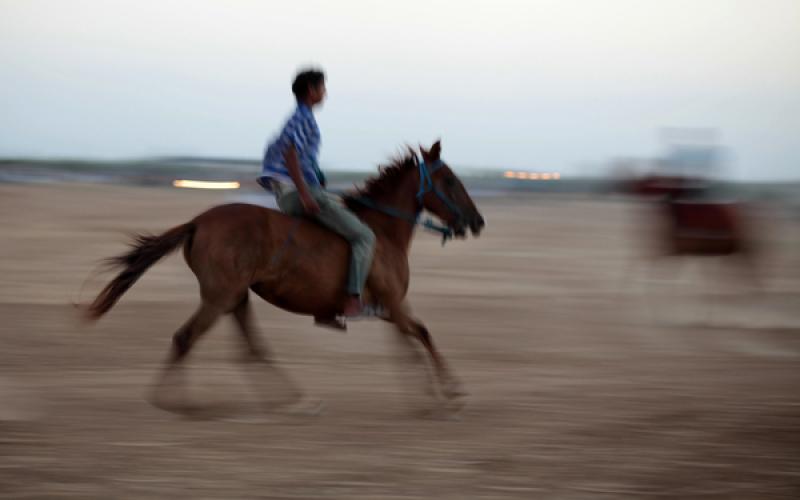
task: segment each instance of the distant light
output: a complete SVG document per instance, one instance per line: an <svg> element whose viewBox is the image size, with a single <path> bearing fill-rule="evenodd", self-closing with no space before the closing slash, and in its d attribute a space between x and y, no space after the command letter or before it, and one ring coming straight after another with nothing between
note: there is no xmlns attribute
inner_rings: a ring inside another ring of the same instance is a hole
<svg viewBox="0 0 800 500"><path fill-rule="evenodd" d="M541 180L545 181L552 180L558 180L562 177L559 172L535 172L513 171L508 170L503 173L503 178L526 180Z"/></svg>
<svg viewBox="0 0 800 500"><path fill-rule="evenodd" d="M173 186L179 188L208 189L237 189L240 187L240 183L235 181L231 182L198 181L192 180L173 180Z"/></svg>

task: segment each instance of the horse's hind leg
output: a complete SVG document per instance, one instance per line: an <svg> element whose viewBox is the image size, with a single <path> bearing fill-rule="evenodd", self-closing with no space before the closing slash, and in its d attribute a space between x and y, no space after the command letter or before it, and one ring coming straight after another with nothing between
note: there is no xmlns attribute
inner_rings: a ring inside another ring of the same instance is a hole
<svg viewBox="0 0 800 500"><path fill-rule="evenodd" d="M164 389L171 387L180 390L183 386L179 369L183 361L202 334L208 331L221 314L222 310L204 301L191 318L173 335L171 350L165 366L154 388L153 399L157 406L165 406L162 396Z"/></svg>
<svg viewBox="0 0 800 500"><path fill-rule="evenodd" d="M184 360L197 340L206 332L210 329L222 313L220 309L204 301L193 316L174 334L171 354L168 362L168 366L175 366Z"/></svg>
<svg viewBox="0 0 800 500"><path fill-rule="evenodd" d="M247 361L257 361L248 365L247 372L256 388L260 394L269 394L277 397L278 402L287 403L302 399L302 392L286 373L275 365L268 347L260 340L247 293L232 312L235 321L247 348ZM264 381L263 373L269 375Z"/></svg>

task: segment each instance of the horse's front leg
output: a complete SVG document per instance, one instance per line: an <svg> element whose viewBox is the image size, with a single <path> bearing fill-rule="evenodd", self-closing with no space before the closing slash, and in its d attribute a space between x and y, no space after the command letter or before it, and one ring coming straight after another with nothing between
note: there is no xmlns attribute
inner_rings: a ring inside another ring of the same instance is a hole
<svg viewBox="0 0 800 500"><path fill-rule="evenodd" d="M439 383L441 394L449 400L466 394L459 380L453 375L443 357L436 347L428 330L422 322L412 317L406 304L400 304L395 307L390 307L390 320L402 334L415 338L423 345L429 355Z"/></svg>

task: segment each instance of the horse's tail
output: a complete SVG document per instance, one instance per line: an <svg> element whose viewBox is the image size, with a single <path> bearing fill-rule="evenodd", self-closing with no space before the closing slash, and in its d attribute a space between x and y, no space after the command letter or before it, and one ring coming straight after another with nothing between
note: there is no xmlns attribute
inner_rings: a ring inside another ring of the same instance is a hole
<svg viewBox="0 0 800 500"><path fill-rule="evenodd" d="M144 273L151 266L164 256L175 250L185 242L189 241L195 230L195 222L190 222L171 229L160 235L137 235L133 241L131 250L124 254L110 258L107 261L111 268L125 267L101 292L85 312L89 320L95 320L99 318L112 308L119 299Z"/></svg>

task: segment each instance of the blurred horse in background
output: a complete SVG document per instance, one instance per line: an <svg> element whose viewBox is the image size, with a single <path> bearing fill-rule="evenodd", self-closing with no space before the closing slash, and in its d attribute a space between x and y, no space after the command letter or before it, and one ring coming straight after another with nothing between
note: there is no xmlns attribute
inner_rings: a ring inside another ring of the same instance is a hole
<svg viewBox="0 0 800 500"><path fill-rule="evenodd" d="M708 180L698 177L650 174L640 177L629 176L621 181L621 190L625 193L634 195L651 203L651 210L638 229L645 234L649 247L647 258L651 265L670 257L674 258L725 257L728 262L734 263L743 284L752 289L760 291L761 287L757 263L758 257L758 246L752 228L748 223L750 207L741 201L725 200L715 194ZM630 280L630 265L623 275L623 284Z"/></svg>
<svg viewBox="0 0 800 500"><path fill-rule="evenodd" d="M662 255L717 256L738 255L752 264L755 248L754 243L744 222L744 214L747 209L743 203L736 201L723 201L715 199L708 194L708 187L705 180L685 177L647 176L629 183L629 192L653 201L657 206L657 212L661 218L659 226L661 230L657 236Z"/></svg>

